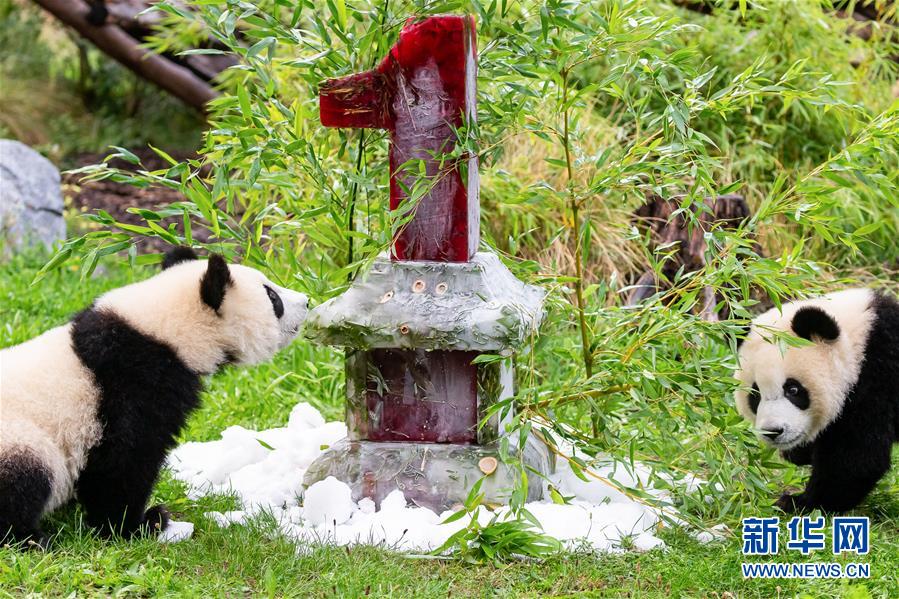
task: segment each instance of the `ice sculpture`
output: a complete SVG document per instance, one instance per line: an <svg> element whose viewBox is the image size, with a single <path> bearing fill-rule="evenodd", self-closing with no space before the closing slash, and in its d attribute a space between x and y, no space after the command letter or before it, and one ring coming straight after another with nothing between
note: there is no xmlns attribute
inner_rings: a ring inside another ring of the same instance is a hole
<svg viewBox="0 0 899 599"><path fill-rule="evenodd" d="M390 130L391 209L407 216L394 238L389 256L380 257L344 294L315 308L306 322L307 336L319 342L346 348L348 437L330 448L306 470L306 486L332 475L350 485L356 500L368 496L378 503L396 488L419 505L440 511L460 504L480 477L487 502L504 503L516 481L517 471L500 457L500 441L506 427L488 408L513 394L512 352L528 342L542 318L543 289L521 283L493 253L479 251L478 157L455 152L458 132L476 119L476 52L474 19L470 16L436 16L407 22L396 44L377 69L324 83L320 91L321 123L326 126ZM550 473L553 463L548 449L535 438L527 438L521 461L529 468L529 500L542 498L543 483L537 473ZM473 363L483 353L505 356L502 360ZM518 439L508 445L517 453Z"/></svg>

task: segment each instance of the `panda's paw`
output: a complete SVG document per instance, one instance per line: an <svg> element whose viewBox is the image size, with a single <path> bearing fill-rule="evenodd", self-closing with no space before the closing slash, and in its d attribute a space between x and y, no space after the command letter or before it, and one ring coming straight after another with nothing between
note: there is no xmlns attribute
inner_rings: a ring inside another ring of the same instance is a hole
<svg viewBox="0 0 899 599"><path fill-rule="evenodd" d="M807 503L804 494L792 494L788 492L784 492L778 500L776 501L775 506L784 512L790 514L811 511L811 507Z"/></svg>
<svg viewBox="0 0 899 599"><path fill-rule="evenodd" d="M786 513L792 513L795 511L794 500L794 495L793 495L785 491L775 503L775 507Z"/></svg>
<svg viewBox="0 0 899 599"><path fill-rule="evenodd" d="M170 513L164 505L158 504L148 509L145 513L143 526L147 529L150 534L155 534L163 530L167 527L170 520Z"/></svg>

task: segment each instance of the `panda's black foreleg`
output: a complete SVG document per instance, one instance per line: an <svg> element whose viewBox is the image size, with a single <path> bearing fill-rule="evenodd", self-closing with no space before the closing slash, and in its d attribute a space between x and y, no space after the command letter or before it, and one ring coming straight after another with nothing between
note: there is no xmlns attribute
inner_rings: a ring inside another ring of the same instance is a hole
<svg viewBox="0 0 899 599"><path fill-rule="evenodd" d="M76 485L78 498L85 512L85 521L105 536L116 534L129 538L137 534L145 534L164 529L168 523L168 513L162 505L147 509L147 504L165 454L148 455L145 448L136 448L132 451L122 451L116 455L103 451L104 446L100 446L101 455L91 455Z"/></svg>
<svg viewBox="0 0 899 599"><path fill-rule="evenodd" d="M867 440L858 440L854 443L816 444L812 456L812 472L804 492L795 495L784 494L775 505L788 513L807 512L817 509L828 512L843 512L858 506L889 469L891 444L890 440L884 436L871 435Z"/></svg>
<svg viewBox="0 0 899 599"><path fill-rule="evenodd" d="M786 460L795 465L803 466L812 464L812 445L805 445L781 452L782 457Z"/></svg>
<svg viewBox="0 0 899 599"><path fill-rule="evenodd" d="M50 497L52 480L51 472L33 454L26 450L16 450L0 455L0 543L21 543L23 547L47 547L49 539L40 526L40 520L45 506Z"/></svg>

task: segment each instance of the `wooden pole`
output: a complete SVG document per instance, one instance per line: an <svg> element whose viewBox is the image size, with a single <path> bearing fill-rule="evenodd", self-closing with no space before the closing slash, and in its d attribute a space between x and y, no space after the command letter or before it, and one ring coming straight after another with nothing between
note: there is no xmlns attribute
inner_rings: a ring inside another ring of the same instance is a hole
<svg viewBox="0 0 899 599"><path fill-rule="evenodd" d="M137 41L116 25L106 24L95 26L89 23L85 18L91 8L82 0L33 0L37 4L90 41L99 49L141 77L151 82L180 99L188 105L205 112L205 105L218 96L218 91L187 69L141 47Z"/></svg>

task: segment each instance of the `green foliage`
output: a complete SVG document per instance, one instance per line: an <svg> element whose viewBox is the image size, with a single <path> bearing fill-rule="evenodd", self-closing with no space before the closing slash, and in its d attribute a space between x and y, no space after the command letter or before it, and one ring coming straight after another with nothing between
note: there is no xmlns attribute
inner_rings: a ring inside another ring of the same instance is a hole
<svg viewBox="0 0 899 599"><path fill-rule="evenodd" d="M561 543L552 537L536 531L540 526L522 519L500 520L497 514L485 525L481 525L476 518L472 518L467 527L452 536L440 549L441 553L452 550L464 561L470 563L483 563L490 562L496 564L525 557L544 559L561 552Z"/></svg>
<svg viewBox="0 0 899 599"><path fill-rule="evenodd" d="M480 522L486 513L483 506L484 494L480 491L484 479L480 479L473 486L462 508L444 520L446 524L469 517L468 524L457 532L450 536L444 544L433 551L432 555L440 556L451 551L466 563L480 563L491 562L495 564L517 559L526 558L544 559L559 553L562 547L558 540L540 532L540 522L525 510L521 510L517 517L510 518L508 512L503 515L496 513L487 519L486 523Z"/></svg>
<svg viewBox="0 0 899 599"><path fill-rule="evenodd" d="M36 274L35 265L44 263L48 257L43 252L34 250L18 254L3 262L3 275L0 279L0 321L3 325L0 329L0 347L6 347L25 342L52 327L62 324L75 313L91 303L100 292L135 282L142 273L136 273L120 268L104 269L106 276L98 277L87 285L77 285L77 269L69 267L50 274L42 287L30 286Z"/></svg>
<svg viewBox="0 0 899 599"><path fill-rule="evenodd" d="M56 162L63 161L80 152L102 152L111 144L132 146L156 143L170 148L191 149L199 142L202 121L200 116L119 65L72 32L57 23L33 3L20 0L0 0L0 106L0 137L12 137L36 148Z"/></svg>
<svg viewBox="0 0 899 599"><path fill-rule="evenodd" d="M81 170L88 177L179 189L187 199L162 211L142 211L144 226L124 225L101 213L93 217L103 228L65 244L47 272L77 258L88 275L104 252L119 252L138 235L194 245L196 229L212 232L208 248L244 260L322 301L334 295L388 243L401 216L387 211L387 145L383 132L322 129L317 120L317 88L323 80L371 68L388 49L407 15L470 11L479 19L479 119L460 130L455 156L477 151L482 167L483 225L487 244L505 254L518 276L550 288L549 315L541 335L519 353L519 395L497 409L518 406L517 426L531 419L545 423L549 440L570 442L589 455L605 452L625 462L641 461L657 469L653 484L671 489L681 513L693 519L735 521L740 515L765 513L780 486L798 481L797 472L758 444L732 407L733 340L765 295L775 304L858 278L896 289L899 252L899 105L889 97L896 68L886 59L896 46L888 33L863 42L847 33L847 24L818 2L754 2L748 11L717 10L710 18L682 12L664 1L423 2L256 2L224 0L200 3L190 12L176 2L159 4L173 23L189 22L189 36L203 29L243 60L226 78L226 94L212 103L212 123L198 158L155 171L126 172L101 165ZM693 272L678 271L664 290L639 306L624 306L627 289L643 263L660 277L675 248L654 249L631 223L630 212L650 193L680 198L680 211L694 228L705 197L739 190L746 195L755 215L734 231L715 226L704 232L705 266ZM457 545L475 559L494 559L484 548L530 543L515 526L468 529ZM726 322L707 322L697 314L711 298L732 317ZM678 482L694 473L709 483L686 494ZM158 46L178 47L177 30L158 36ZM162 216L182 215L181 224L160 226ZM129 151L117 149L115 156L137 162ZM516 492L513 508L520 511L525 495ZM155 260L130 254L135 262Z"/></svg>

